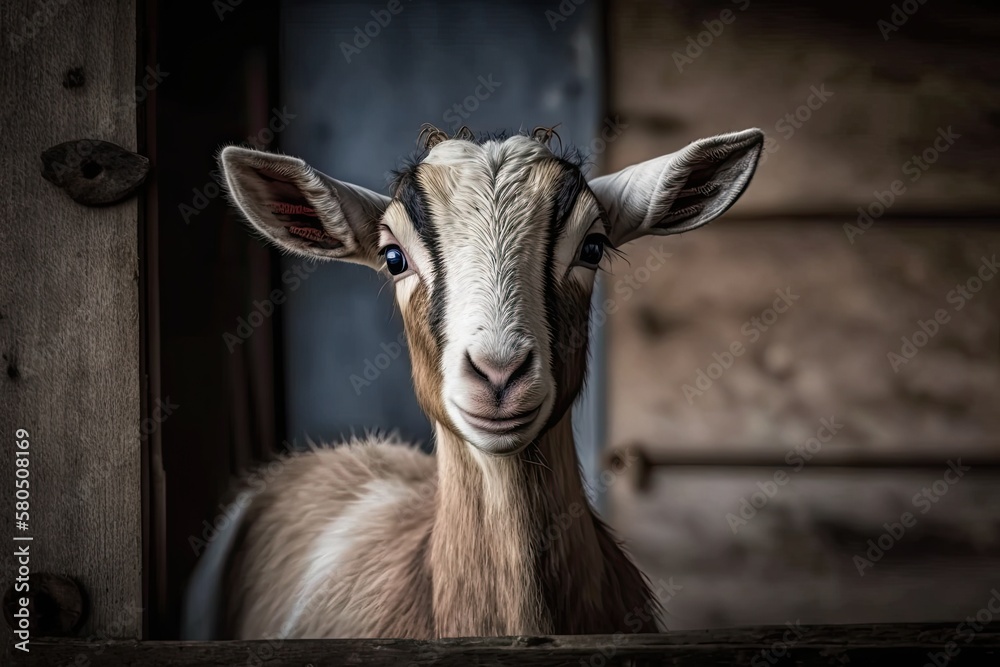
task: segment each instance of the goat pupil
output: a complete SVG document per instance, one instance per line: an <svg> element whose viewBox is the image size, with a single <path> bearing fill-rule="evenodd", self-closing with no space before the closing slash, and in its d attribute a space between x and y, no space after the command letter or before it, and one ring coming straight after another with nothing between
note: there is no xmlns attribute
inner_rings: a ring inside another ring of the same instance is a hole
<svg viewBox="0 0 1000 667"><path fill-rule="evenodd" d="M385 261L390 274L394 275L398 275L405 271L407 267L406 259L399 246L388 246L385 252Z"/></svg>
<svg viewBox="0 0 1000 667"><path fill-rule="evenodd" d="M592 235L587 238L581 250L581 254L580 258L582 262L593 265L598 264L603 257L604 247L603 239L596 235Z"/></svg>

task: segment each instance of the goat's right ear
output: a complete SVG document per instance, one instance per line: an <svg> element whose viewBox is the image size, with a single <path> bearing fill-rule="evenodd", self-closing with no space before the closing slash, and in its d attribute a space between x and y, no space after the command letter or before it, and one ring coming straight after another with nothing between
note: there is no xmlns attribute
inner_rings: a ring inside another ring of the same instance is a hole
<svg viewBox="0 0 1000 667"><path fill-rule="evenodd" d="M720 216L736 202L746 189L756 169L763 145L764 135L759 129L751 128L744 131L718 135L696 141L679 151L628 167L618 172L593 179L589 183L591 190L607 211L611 222L610 238L616 247L647 234L664 235L683 233L704 225Z"/></svg>
<svg viewBox="0 0 1000 667"><path fill-rule="evenodd" d="M315 170L298 158L230 145L222 151L219 158L231 198L255 228L280 247L298 254L320 259L338 259L364 264L378 270L382 261L377 256L379 234L378 223L390 199L361 187L335 180Z"/></svg>

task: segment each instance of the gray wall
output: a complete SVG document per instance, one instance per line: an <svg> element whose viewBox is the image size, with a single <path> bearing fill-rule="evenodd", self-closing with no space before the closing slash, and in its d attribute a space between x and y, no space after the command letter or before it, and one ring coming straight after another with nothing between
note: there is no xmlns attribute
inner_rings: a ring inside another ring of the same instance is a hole
<svg viewBox="0 0 1000 667"><path fill-rule="evenodd" d="M600 2L587 3L562 20L550 23L549 7L532 2L487 3L481 2L400 3L401 10L376 31L368 44L345 55L343 44L351 45L375 11L385 11L387 2L326 3L291 0L284 4L283 28L282 99L295 118L280 138L283 151L300 156L329 175L384 192L387 172L413 151L420 124L429 122L451 132L466 123L473 131L528 128L559 123L561 139L586 147L600 127L603 89L600 74ZM288 436L297 445L306 439L333 439L369 428L399 428L403 437L429 440L431 431L412 394L409 361L405 352L384 368L369 386L352 383L351 377L364 378L366 362L385 364L382 345L398 341L403 327L389 288L380 291L384 280L366 269L338 263L322 264L290 298L285 310ZM576 421L586 473L594 475L602 425L603 398L592 390L577 409ZM593 351L592 387L601 388L602 336L599 328ZM463 104L469 117L460 119L452 106ZM480 78L495 82L492 93L481 87ZM484 99L470 99L478 89Z"/></svg>

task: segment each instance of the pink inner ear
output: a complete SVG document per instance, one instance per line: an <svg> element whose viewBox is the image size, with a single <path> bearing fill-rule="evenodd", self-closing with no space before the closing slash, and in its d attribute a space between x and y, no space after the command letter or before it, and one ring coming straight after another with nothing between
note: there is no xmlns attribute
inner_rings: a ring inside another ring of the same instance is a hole
<svg viewBox="0 0 1000 667"><path fill-rule="evenodd" d="M315 228L309 227L290 226L286 228L289 233L306 239L315 242L322 242L331 238L324 232Z"/></svg>
<svg viewBox="0 0 1000 667"><path fill-rule="evenodd" d="M273 214L279 214L294 215L294 214L311 216L312 217L318 217L314 209L310 207L299 204L293 204L285 202L272 202L271 207Z"/></svg>
<svg viewBox="0 0 1000 667"><path fill-rule="evenodd" d="M328 249L342 246L341 242L328 234L318 223L318 215L313 208L305 205L286 202L270 202L269 206L272 212L280 221L288 233ZM316 219L315 223L308 219Z"/></svg>
<svg viewBox="0 0 1000 667"><path fill-rule="evenodd" d="M335 240L318 226L298 225L291 221L284 221L286 231L290 234L317 243L328 243ZM285 202L270 202L271 212L277 216L304 216L314 218L319 218L313 207Z"/></svg>
<svg viewBox="0 0 1000 667"><path fill-rule="evenodd" d="M265 168L257 168L257 174L262 183L267 205L275 219L290 235L300 238L322 249L333 249L342 247L342 242L327 233L321 224L316 210L309 203L296 183L279 173Z"/></svg>

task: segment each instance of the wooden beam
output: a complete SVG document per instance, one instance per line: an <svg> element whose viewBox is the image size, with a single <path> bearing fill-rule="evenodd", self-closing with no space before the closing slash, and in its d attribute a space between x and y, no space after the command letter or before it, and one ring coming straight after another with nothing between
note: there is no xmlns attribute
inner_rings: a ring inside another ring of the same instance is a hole
<svg viewBox="0 0 1000 667"><path fill-rule="evenodd" d="M782 457L764 452L735 450L682 451L666 452L640 445L634 445L610 451L605 458L605 469L617 474L627 473L639 489L647 488L653 472L682 468L707 468L715 470L750 468L777 470L792 467ZM873 470L923 470L940 471L948 468L948 461L961 461L962 465L995 473L1000 472L1000 456L984 447L977 451L960 451L934 456L924 453L861 450L854 452L830 452L810 460L805 464L808 469Z"/></svg>
<svg viewBox="0 0 1000 667"><path fill-rule="evenodd" d="M0 424L5 442L0 460L0 507L5 523L5 550L28 546L31 572L75 579L90 601L81 633L138 638L142 622L141 573L139 313L138 197L96 208L75 202L66 192L42 177L42 152L64 142L95 138L136 151L136 108L144 89L136 86L136 4L128 0L101 0L87 3L17 0L0 4L3 37L0 76L0 172L5 175L0 190ZM15 530L15 432L26 430L30 453L28 499L18 498L27 520ZM7 591L18 573L10 554L0 575L0 591ZM85 167L86 153L68 156L66 168ZM11 644L10 628L0 623L0 638ZM11 532L33 539L10 543Z"/></svg>
<svg viewBox="0 0 1000 667"><path fill-rule="evenodd" d="M154 667L173 665L265 664L269 667L363 665L378 667L501 665L599 665L603 666L672 665L851 665L888 665L890 660L917 667L930 663L951 667L1000 664L1000 623L975 627L956 623L822 626L780 626L654 634L638 634L449 639L430 641L379 639L239 641L219 642L168 642L40 640L33 643L30 655L16 655L16 665L80 664Z"/></svg>

